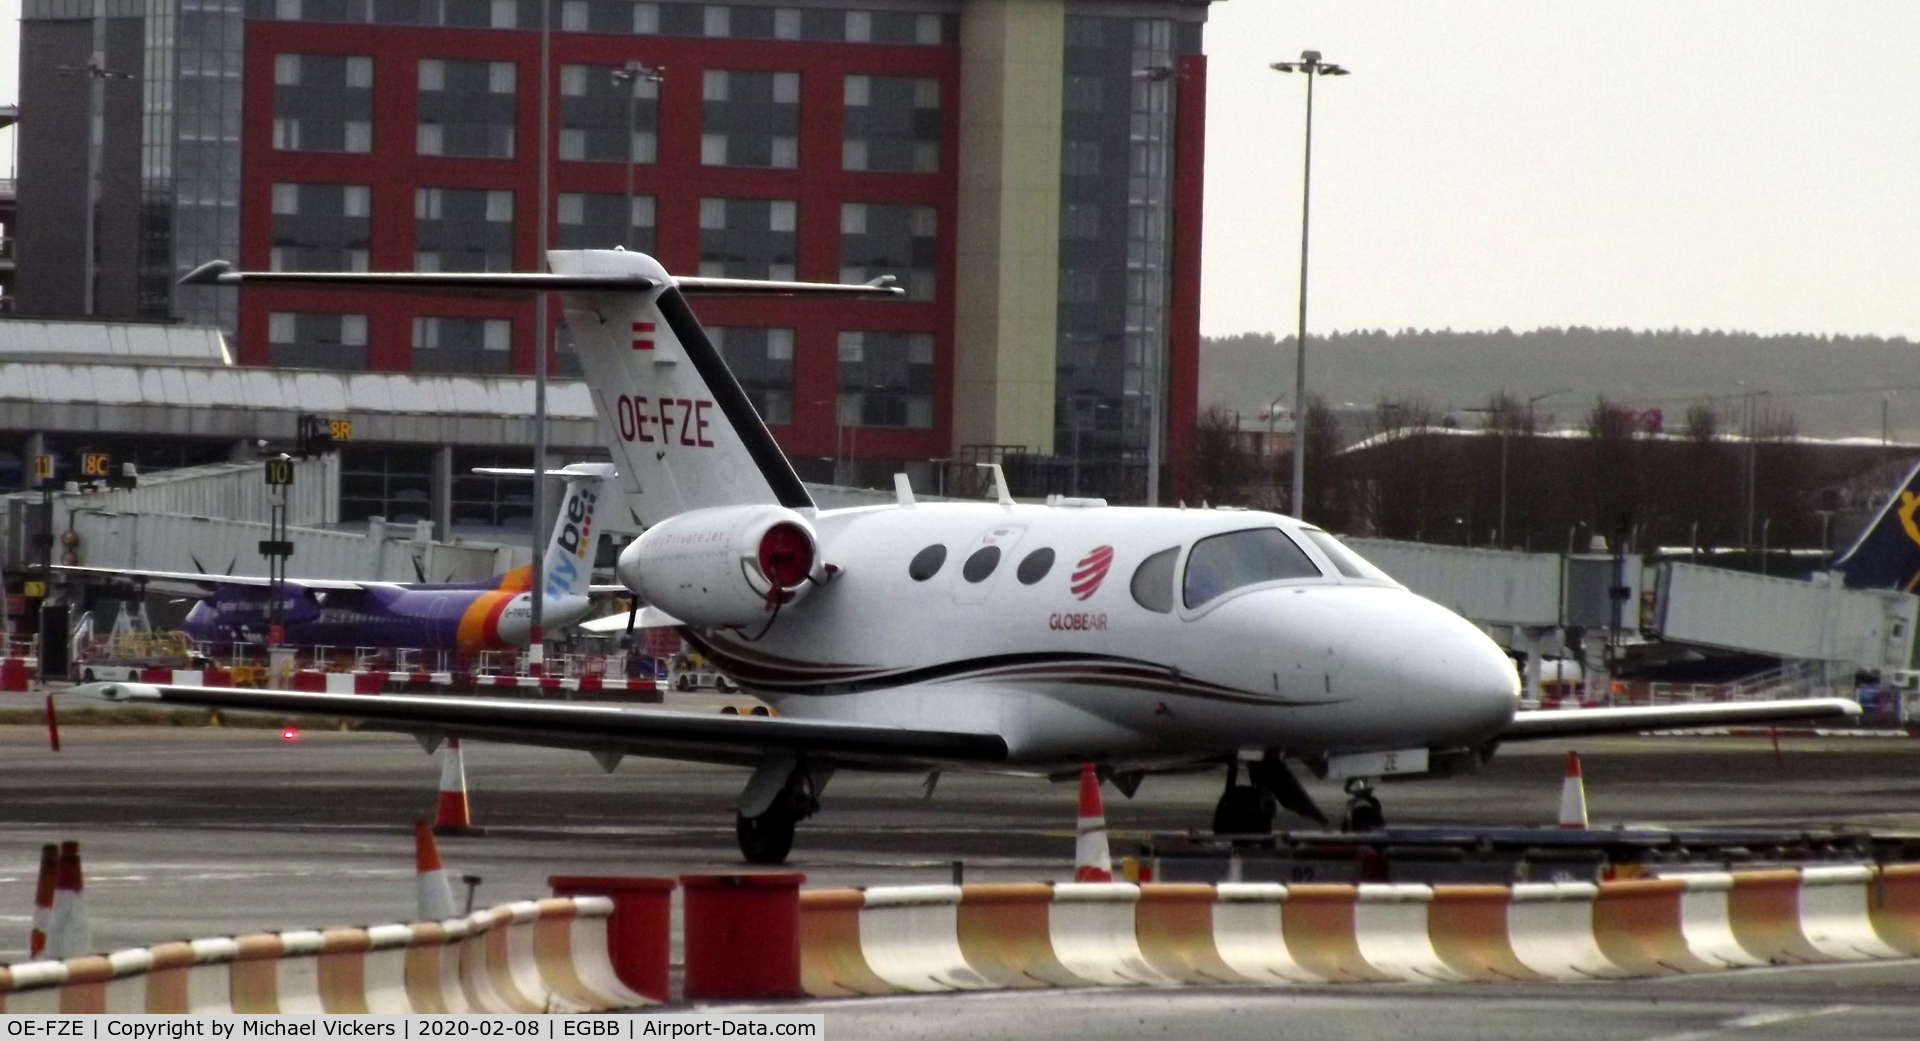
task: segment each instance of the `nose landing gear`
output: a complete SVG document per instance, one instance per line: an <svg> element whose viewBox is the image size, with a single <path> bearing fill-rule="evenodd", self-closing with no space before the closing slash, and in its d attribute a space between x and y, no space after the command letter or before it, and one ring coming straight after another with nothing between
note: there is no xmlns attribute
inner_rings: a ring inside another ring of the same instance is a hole
<svg viewBox="0 0 1920 1041"><path fill-rule="evenodd" d="M1343 832L1366 832L1383 830L1385 826L1384 815L1381 803L1373 791L1373 779L1356 777L1348 780L1345 787L1349 797L1347 813L1340 826Z"/></svg>
<svg viewBox="0 0 1920 1041"><path fill-rule="evenodd" d="M1229 761L1225 789L1216 806L1212 828L1216 835L1266 835L1271 833L1277 807L1324 825L1328 821L1280 757L1270 753L1264 758L1247 764L1248 785L1238 785L1240 763L1237 758Z"/></svg>

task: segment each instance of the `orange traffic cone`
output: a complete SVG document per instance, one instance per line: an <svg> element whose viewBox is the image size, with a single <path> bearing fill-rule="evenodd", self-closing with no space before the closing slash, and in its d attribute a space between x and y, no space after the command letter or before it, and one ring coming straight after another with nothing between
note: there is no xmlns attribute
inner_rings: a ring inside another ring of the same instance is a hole
<svg viewBox="0 0 1920 1041"><path fill-rule="evenodd" d="M92 946L90 917L83 886L79 844L73 840L60 843L56 872L56 884L48 929L48 942L43 954L48 960L59 960L90 954Z"/></svg>
<svg viewBox="0 0 1920 1041"><path fill-rule="evenodd" d="M47 946L55 893L59 859L58 847L50 842L42 847L40 868L36 888L28 953L30 957L38 957Z"/></svg>
<svg viewBox="0 0 1920 1041"><path fill-rule="evenodd" d="M455 917L454 901L449 878L443 867L432 832L427 823L423 820L415 823L417 895L418 921L440 921Z"/></svg>
<svg viewBox="0 0 1920 1041"><path fill-rule="evenodd" d="M472 825L461 747L458 738L449 738L442 753L442 768L433 833L439 835L476 835L484 833Z"/></svg>
<svg viewBox="0 0 1920 1041"><path fill-rule="evenodd" d="M1099 780L1092 764L1083 764L1080 781L1074 882L1109 882L1113 880Z"/></svg>
<svg viewBox="0 0 1920 1041"><path fill-rule="evenodd" d="M1558 823L1560 827L1572 829L1587 829L1589 825L1588 813L1580 758L1577 752L1569 751L1561 798Z"/></svg>

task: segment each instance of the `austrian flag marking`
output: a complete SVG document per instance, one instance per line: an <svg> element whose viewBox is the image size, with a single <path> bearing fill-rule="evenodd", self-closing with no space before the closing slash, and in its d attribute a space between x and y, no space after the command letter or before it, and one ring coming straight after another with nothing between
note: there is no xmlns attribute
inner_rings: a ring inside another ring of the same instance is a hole
<svg viewBox="0 0 1920 1041"><path fill-rule="evenodd" d="M633 322L632 327L632 350L654 350L654 341L652 335L655 330L655 323L649 322Z"/></svg>
<svg viewBox="0 0 1920 1041"><path fill-rule="evenodd" d="M1110 571L1114 557L1114 549L1109 545L1102 545L1089 552L1076 566L1071 578L1070 591L1080 600L1085 601L1095 593Z"/></svg>

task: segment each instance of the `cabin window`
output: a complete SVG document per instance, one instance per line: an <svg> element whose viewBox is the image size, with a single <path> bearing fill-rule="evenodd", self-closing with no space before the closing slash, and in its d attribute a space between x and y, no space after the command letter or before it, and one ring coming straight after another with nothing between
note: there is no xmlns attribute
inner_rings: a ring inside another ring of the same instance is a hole
<svg viewBox="0 0 1920 1041"><path fill-rule="evenodd" d="M1187 560L1183 600L1188 608L1198 607L1236 589L1275 580L1322 577L1320 570L1297 544L1279 528L1259 528L1209 537L1197 542Z"/></svg>
<svg viewBox="0 0 1920 1041"><path fill-rule="evenodd" d="M962 577L969 583L980 583L990 576L996 568L1001 558L1001 549L997 546L986 546L973 553L963 566Z"/></svg>
<svg viewBox="0 0 1920 1041"><path fill-rule="evenodd" d="M946 558L947 552L945 545L936 544L927 547L915 555L909 566L909 576L916 581L926 581L939 572Z"/></svg>
<svg viewBox="0 0 1920 1041"><path fill-rule="evenodd" d="M1146 609L1159 613L1170 613L1173 608L1173 581L1179 548L1173 547L1148 556L1139 566L1131 579L1131 593L1136 602Z"/></svg>
<svg viewBox="0 0 1920 1041"><path fill-rule="evenodd" d="M1034 585L1048 574L1055 560L1055 551L1050 548L1042 548L1034 551L1026 556L1017 568L1016 575L1019 582L1024 585Z"/></svg>
<svg viewBox="0 0 1920 1041"><path fill-rule="evenodd" d="M1302 531L1328 557L1342 577L1382 581L1391 581L1389 576L1365 560L1330 534L1321 530L1308 528Z"/></svg>

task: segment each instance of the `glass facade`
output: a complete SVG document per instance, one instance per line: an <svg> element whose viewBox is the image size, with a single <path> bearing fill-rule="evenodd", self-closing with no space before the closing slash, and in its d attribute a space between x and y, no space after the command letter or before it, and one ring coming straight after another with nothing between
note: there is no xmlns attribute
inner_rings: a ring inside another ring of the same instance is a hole
<svg viewBox="0 0 1920 1041"><path fill-rule="evenodd" d="M845 426L929 428L933 425L934 337L929 333L842 331L838 338L838 387L837 424Z"/></svg>
<svg viewBox="0 0 1920 1041"><path fill-rule="evenodd" d="M1097 489L1098 493L1133 499L1144 498L1146 458L1155 415L1163 425L1170 282L1173 112L1178 84L1170 72L1177 56L1199 51L1199 31L1165 18L1106 17L1068 14L1064 74L1055 452L1091 459L1126 461L1125 486Z"/></svg>
<svg viewBox="0 0 1920 1041"><path fill-rule="evenodd" d="M272 230L271 269L277 271L367 271L371 241L371 187L364 185L276 183L272 189Z"/></svg>
<svg viewBox="0 0 1920 1041"><path fill-rule="evenodd" d="M843 83L844 114L842 168L851 171L931 173L939 170L942 123L940 109L940 80L928 78L847 75Z"/></svg>
<svg viewBox="0 0 1920 1041"><path fill-rule="evenodd" d="M790 328L714 327L706 328L709 337L722 355L763 421L772 427L793 422L793 376L794 330Z"/></svg>
<svg viewBox="0 0 1920 1041"><path fill-rule="evenodd" d="M790 280L795 277L797 222L797 203L790 200L706 198L700 199L700 272L701 276Z"/></svg>
<svg viewBox="0 0 1920 1041"><path fill-rule="evenodd" d="M555 244L562 249L606 249L622 243L627 249L651 253L654 249L654 234L656 218L656 199L650 195L634 195L630 202L625 194L561 192L556 199Z"/></svg>
<svg viewBox="0 0 1920 1041"><path fill-rule="evenodd" d="M270 312L268 324L269 363L273 366L364 371L368 362L368 320L365 314Z"/></svg>
<svg viewBox="0 0 1920 1041"><path fill-rule="evenodd" d="M415 316L412 325L413 370L423 372L501 374L509 373L513 323L509 320L440 316Z"/></svg>
<svg viewBox="0 0 1920 1041"><path fill-rule="evenodd" d="M506 271L513 270L513 228L514 192L503 190L424 188L415 191L415 270L424 272L443 271L455 272Z"/></svg>
<svg viewBox="0 0 1920 1041"><path fill-rule="evenodd" d="M451 520L454 527L464 531L480 528L525 532L529 530L532 511L532 482L530 478L472 473L476 467L529 468L532 462L532 451L465 448L456 446L453 450Z"/></svg>
<svg viewBox="0 0 1920 1041"><path fill-rule="evenodd" d="M657 154L658 82L636 75L629 83L616 80L615 73L625 74L622 67L568 64L560 67L559 128L557 158L562 161L654 164Z"/></svg>
<svg viewBox="0 0 1920 1041"><path fill-rule="evenodd" d="M418 155L510 159L514 153L517 66L513 62L421 59L418 64L418 105L416 151Z"/></svg>
<svg viewBox="0 0 1920 1041"><path fill-rule="evenodd" d="M792 169L798 166L798 143L800 76L798 72L762 72L707 69L702 76L702 108L701 165Z"/></svg>
<svg viewBox="0 0 1920 1041"><path fill-rule="evenodd" d="M285 53L274 57L273 148L288 151L367 153L372 149L373 91L373 57Z"/></svg>
<svg viewBox="0 0 1920 1041"><path fill-rule="evenodd" d="M401 524L431 519L431 498L433 449L421 447L367 447L350 445L341 448L340 519L348 523L363 523L376 515Z"/></svg>
<svg viewBox="0 0 1920 1041"><path fill-rule="evenodd" d="M909 300L926 301L934 299L938 257L938 223L936 207L861 203L844 203L841 208L841 282L864 282L881 275L893 275Z"/></svg>
<svg viewBox="0 0 1920 1041"><path fill-rule="evenodd" d="M147 27L147 206L144 214L142 296L164 315L163 294L171 299L171 314L183 321L234 329L237 321L237 290L231 287L175 287L178 276L208 260L238 257L239 241L244 6L241 0L181 0L176 4L151 4ZM171 264L163 270L157 260L165 251L161 238L171 240Z"/></svg>

